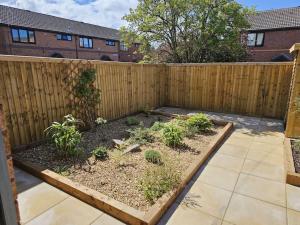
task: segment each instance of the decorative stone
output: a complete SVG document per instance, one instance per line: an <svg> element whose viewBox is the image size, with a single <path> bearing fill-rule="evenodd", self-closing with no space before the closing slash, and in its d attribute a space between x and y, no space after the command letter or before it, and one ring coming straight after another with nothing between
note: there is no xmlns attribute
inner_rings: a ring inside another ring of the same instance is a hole
<svg viewBox="0 0 300 225"><path fill-rule="evenodd" d="M112 140L115 144L121 146L119 145L123 145L126 143L124 141L117 139L112 139Z"/></svg>
<svg viewBox="0 0 300 225"><path fill-rule="evenodd" d="M128 154L126 153L131 152L135 151L140 148L140 145L139 144L136 144L128 146L124 152L122 153L124 154Z"/></svg>

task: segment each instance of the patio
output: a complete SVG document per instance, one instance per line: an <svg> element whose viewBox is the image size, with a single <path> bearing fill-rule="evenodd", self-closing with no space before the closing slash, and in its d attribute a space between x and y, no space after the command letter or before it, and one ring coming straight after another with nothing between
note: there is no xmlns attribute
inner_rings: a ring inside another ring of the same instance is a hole
<svg viewBox="0 0 300 225"><path fill-rule="evenodd" d="M234 224L241 225L270 224L291 225L298 224L300 220L300 188L285 183L283 144L284 136L282 122L278 120L241 116L231 114L207 113L214 119L220 119L234 122L235 130L227 140L198 172L183 192L161 220L159 224L177 225L182 224L202 224L206 225L213 224ZM18 197L22 224L78 224L82 225L89 224L123 224L110 216L84 203L20 170L16 169L17 184L19 193ZM187 114L193 111L162 107L161 111Z"/></svg>

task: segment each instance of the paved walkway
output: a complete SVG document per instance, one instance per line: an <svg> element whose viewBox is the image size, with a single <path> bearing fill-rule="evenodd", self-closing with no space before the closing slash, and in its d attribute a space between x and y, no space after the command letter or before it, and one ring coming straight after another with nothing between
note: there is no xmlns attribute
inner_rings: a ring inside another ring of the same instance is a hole
<svg viewBox="0 0 300 225"><path fill-rule="evenodd" d="M158 224L179 225L228 225L232 224L241 225L300 225L300 188L285 184L285 177L283 161L283 129L281 121L225 114L207 113L214 118L235 122L235 130L232 134L204 166L198 172L185 190L161 220ZM122 223L102 212L37 179L17 168L16 173L22 224L30 225L61 225L85 225L90 224L117 225ZM186 114L190 111L168 108L162 108L166 111Z"/></svg>

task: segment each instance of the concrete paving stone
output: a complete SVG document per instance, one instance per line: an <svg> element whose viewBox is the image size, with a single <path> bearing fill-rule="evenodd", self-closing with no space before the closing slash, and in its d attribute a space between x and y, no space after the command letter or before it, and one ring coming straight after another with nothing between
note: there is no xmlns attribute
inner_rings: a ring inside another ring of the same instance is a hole
<svg viewBox="0 0 300 225"><path fill-rule="evenodd" d="M239 174L236 172L222 168L209 165L203 170L203 171L195 183L199 182L203 182L217 187L222 188L226 190L233 191L235 185L237 181L238 177Z"/></svg>
<svg viewBox="0 0 300 225"><path fill-rule="evenodd" d="M273 153L273 152L262 151L258 149L250 149L248 153L246 158L252 160L267 163L281 166L282 165L284 164L284 160L282 154Z"/></svg>
<svg viewBox="0 0 300 225"><path fill-rule="evenodd" d="M252 175L269 179L281 182L285 182L285 175L284 166L282 165L280 166L267 163L250 160L246 159L242 169L242 173L244 173Z"/></svg>
<svg viewBox="0 0 300 225"><path fill-rule="evenodd" d="M249 151L254 150L258 150L263 152L267 152L279 154L283 156L284 154L284 148L283 144L277 144L265 143L259 142L255 142L250 146Z"/></svg>
<svg viewBox="0 0 300 225"><path fill-rule="evenodd" d="M261 200L284 207L286 207L286 199L285 184L280 182L270 180L250 175L242 174L240 174L239 178L234 191L237 193ZM267 186L267 190L266 192L266 188Z"/></svg>
<svg viewBox="0 0 300 225"><path fill-rule="evenodd" d="M46 212L35 218L25 225L82 225L90 225L94 221L100 216L101 216L102 212L88 205L73 197L70 197L65 200L51 208L46 211Z"/></svg>
<svg viewBox="0 0 300 225"><path fill-rule="evenodd" d="M192 187L180 204L184 206L199 210L210 215L217 217L221 219L222 219L225 213L225 211L228 205L232 192L209 185L201 182L196 182Z"/></svg>
<svg viewBox="0 0 300 225"><path fill-rule="evenodd" d="M287 215L288 225L299 225L300 223L300 212L289 209L287 209Z"/></svg>
<svg viewBox="0 0 300 225"><path fill-rule="evenodd" d="M217 153L229 155L235 157L244 159L246 157L248 150L246 148L235 145L225 143L218 149Z"/></svg>
<svg viewBox="0 0 300 225"><path fill-rule="evenodd" d="M20 211L21 223L25 223L37 216L38 216L45 211L55 205L67 198L69 195L45 183L41 183L24 191L18 195L18 200Z"/></svg>
<svg viewBox="0 0 300 225"><path fill-rule="evenodd" d="M237 194L233 194L231 201L225 215L224 220L228 221L235 224L242 225L287 225L286 216L286 209L282 207L271 204L255 199L241 195Z"/></svg>
<svg viewBox="0 0 300 225"><path fill-rule="evenodd" d="M102 215L91 224L92 225L126 225L126 224L111 216L107 214L104 214Z"/></svg>
<svg viewBox="0 0 300 225"><path fill-rule="evenodd" d="M243 158L239 158L228 155L218 153L213 156L213 158L209 161L208 165L210 165L224 168L236 172L240 172L242 168L244 160Z"/></svg>
<svg viewBox="0 0 300 225"><path fill-rule="evenodd" d="M295 186L287 184L286 185L287 203L287 208L295 210L300 212L300 187Z"/></svg>

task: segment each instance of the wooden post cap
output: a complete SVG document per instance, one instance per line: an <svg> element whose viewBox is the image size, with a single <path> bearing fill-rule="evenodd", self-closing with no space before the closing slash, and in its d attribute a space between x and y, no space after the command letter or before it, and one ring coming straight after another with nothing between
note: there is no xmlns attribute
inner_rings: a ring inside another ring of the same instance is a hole
<svg viewBox="0 0 300 225"><path fill-rule="evenodd" d="M290 53L292 53L296 51L299 51L300 49L300 43L295 43L290 49Z"/></svg>

